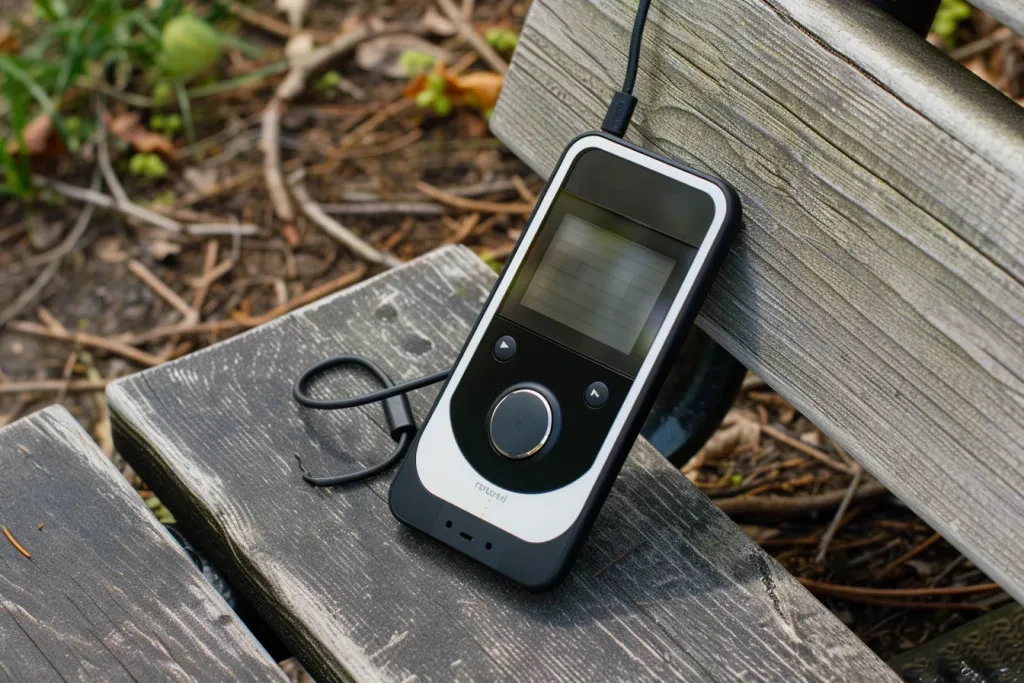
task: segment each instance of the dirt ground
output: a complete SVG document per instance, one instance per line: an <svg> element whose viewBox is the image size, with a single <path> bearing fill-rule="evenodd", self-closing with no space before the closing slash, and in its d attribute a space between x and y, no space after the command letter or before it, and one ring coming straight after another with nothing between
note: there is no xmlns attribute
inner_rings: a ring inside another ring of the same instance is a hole
<svg viewBox="0 0 1024 683"><path fill-rule="evenodd" d="M105 143L94 133L76 153L43 160L40 174L88 189L105 145L129 201L177 224L213 224L215 235L170 230L154 221L100 208L72 243L66 241L83 213L82 203L53 187L28 200L3 200L0 216L0 426L52 403L63 403L85 425L163 520L170 514L113 450L101 389L105 382L206 346L343 285L367 262L330 235L331 228L296 203L286 219L270 199L260 138L264 113L283 77L281 70L192 102L196 143L181 132L167 136L174 147L164 177L144 178L129 169L135 143L111 133ZM885 659L1010 601L983 573L879 485L825 435L756 377L749 376L722 428L683 472ZM455 102L451 114L420 107L405 93L410 75L395 75L399 47L385 41L377 48L339 56L280 107L279 146L283 177L302 167L310 200L370 249L407 261L443 244L464 243L494 265L500 264L524 226L523 206L529 206L544 183L488 133L483 107L473 101ZM440 55L452 73L496 75L492 64L456 30L463 21L481 36L496 27L518 32L528 8L527 0L477 0L467 19L448 19L429 1L314 3L303 25L317 39L378 21L407 23L411 45ZM932 37L977 73L1018 99L1024 95L1024 42L976 11L960 28L952 45ZM259 59L230 48L215 68L212 84L251 74L281 61L297 33L267 1L240 9L230 28L263 51ZM114 121L137 115L145 122L162 110L135 106L131 81L123 91L69 99L65 107L89 117L97 105ZM837 515L838 501L818 506L816 500L855 488L852 503ZM932 592L914 600L890 596L893 588L921 588ZM949 596L942 589L975 585L976 592ZM847 585L865 589L856 597L837 597ZM233 235L231 225L253 225L253 234ZM2 3L5 17L19 13ZM371 263L366 275L382 268Z"/></svg>

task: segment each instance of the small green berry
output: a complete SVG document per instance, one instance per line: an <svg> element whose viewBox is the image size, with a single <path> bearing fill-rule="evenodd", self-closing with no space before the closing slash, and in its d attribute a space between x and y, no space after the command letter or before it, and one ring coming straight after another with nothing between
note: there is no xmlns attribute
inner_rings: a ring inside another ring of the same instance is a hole
<svg viewBox="0 0 1024 683"><path fill-rule="evenodd" d="M181 116L177 114L169 114L164 119L164 131L170 134L180 131L183 127L183 122Z"/></svg>
<svg viewBox="0 0 1024 683"><path fill-rule="evenodd" d="M219 58L221 49L221 39L217 32L206 22L192 15L184 14L170 20L164 27L161 38L161 64L166 72L175 77L188 78L208 68Z"/></svg>
<svg viewBox="0 0 1024 683"><path fill-rule="evenodd" d="M150 178L161 178L166 176L168 172L168 168L162 159L157 154L148 154L143 171L143 175Z"/></svg>
<svg viewBox="0 0 1024 683"><path fill-rule="evenodd" d="M443 93L446 89L447 83L443 75L436 72L432 72L426 76L426 83L425 85L426 89L436 93Z"/></svg>
<svg viewBox="0 0 1024 683"><path fill-rule="evenodd" d="M161 81L154 86L151 93L151 97L155 106L163 106L171 102L174 95L172 84L165 81Z"/></svg>
<svg viewBox="0 0 1024 683"><path fill-rule="evenodd" d="M422 108L427 108L431 106L437 97L437 93L429 90L424 90L416 95L416 105Z"/></svg>
<svg viewBox="0 0 1024 683"><path fill-rule="evenodd" d="M129 170L132 175L142 175L146 165L145 154L134 154L129 161Z"/></svg>
<svg viewBox="0 0 1024 683"><path fill-rule="evenodd" d="M435 97L433 104L433 110L438 116L445 117L451 113L453 106L450 98L440 95Z"/></svg>

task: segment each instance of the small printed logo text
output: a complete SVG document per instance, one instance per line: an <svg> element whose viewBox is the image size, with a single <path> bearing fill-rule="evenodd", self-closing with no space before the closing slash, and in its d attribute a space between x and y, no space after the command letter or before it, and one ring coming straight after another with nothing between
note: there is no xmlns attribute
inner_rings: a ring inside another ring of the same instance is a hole
<svg viewBox="0 0 1024 683"><path fill-rule="evenodd" d="M476 489L481 491L492 498L496 501L503 503L507 500L507 493L503 494L486 486L479 482L475 484Z"/></svg>

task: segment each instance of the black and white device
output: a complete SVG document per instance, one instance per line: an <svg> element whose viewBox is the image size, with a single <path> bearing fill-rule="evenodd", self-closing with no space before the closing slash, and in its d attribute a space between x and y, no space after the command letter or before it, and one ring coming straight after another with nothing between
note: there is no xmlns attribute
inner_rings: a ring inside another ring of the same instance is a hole
<svg viewBox="0 0 1024 683"><path fill-rule="evenodd" d="M554 585L566 575L629 451L691 325L741 219L739 198L725 182L648 152L622 139L637 101L632 94L648 0L639 0L625 83L613 99L600 132L584 134L572 141L564 152L452 370L396 386L378 366L359 356L339 356L310 367L296 382L293 396L304 406L322 409L346 408L381 400L396 447L389 459L360 472L320 479L303 470L303 479L316 486L344 484L382 471L408 454L390 489L390 510L401 521L482 562L520 584L537 589ZM372 394L331 401L314 399L305 389L315 374L352 362L363 366L386 387ZM447 378L422 428L418 431L404 393Z"/></svg>
<svg viewBox="0 0 1024 683"><path fill-rule="evenodd" d="M551 586L565 575L634 441L740 221L739 201L725 182L683 167L604 133L579 136L567 147L537 206L391 488L390 503L395 517L533 589Z"/></svg>

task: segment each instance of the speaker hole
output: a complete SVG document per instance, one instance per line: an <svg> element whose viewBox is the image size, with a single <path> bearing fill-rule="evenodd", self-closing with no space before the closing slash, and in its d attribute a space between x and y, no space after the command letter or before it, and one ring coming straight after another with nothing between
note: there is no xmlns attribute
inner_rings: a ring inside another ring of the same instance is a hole
<svg viewBox="0 0 1024 683"><path fill-rule="evenodd" d="M446 523L446 528L450 528L453 526L453 522L450 520L449 519Z"/></svg>
<svg viewBox="0 0 1024 683"><path fill-rule="evenodd" d="M487 550L491 550L493 546L491 542L487 542L485 545L485 549Z"/></svg>
<svg viewBox="0 0 1024 683"><path fill-rule="evenodd" d="M469 541L473 541L473 537L465 532L460 532L460 536Z"/></svg>

